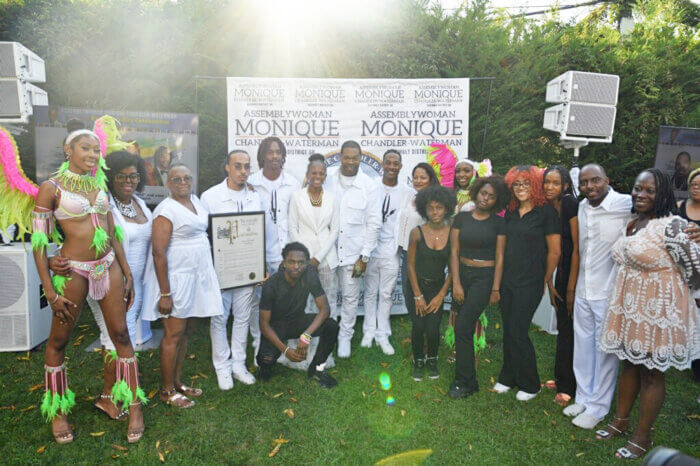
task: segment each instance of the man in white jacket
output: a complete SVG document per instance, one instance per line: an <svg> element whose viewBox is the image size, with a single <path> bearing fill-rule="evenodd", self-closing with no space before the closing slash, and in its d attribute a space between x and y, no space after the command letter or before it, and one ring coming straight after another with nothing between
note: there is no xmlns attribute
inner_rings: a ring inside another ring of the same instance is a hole
<svg viewBox="0 0 700 466"><path fill-rule="evenodd" d="M397 219L402 208L411 198L414 190L398 180L399 173L402 167L402 161L400 153L396 150L390 149L385 152L382 163L383 175L379 188L380 198L382 200L381 211L382 226L378 238L377 245L372 253L366 270L364 294L364 304L365 314L361 347L371 347L373 340L380 346L385 355L394 355L394 350L388 338L391 334L390 317L392 302L392 298L399 272L399 262Z"/></svg>
<svg viewBox="0 0 700 466"><path fill-rule="evenodd" d="M259 325L251 326L251 318L257 318L258 310L258 299L253 286L249 286L226 291L222 291L224 314L210 318L210 332L212 344L212 358L220 389L229 391L233 386L232 372L234 378L248 385L255 383L255 378L246 368L246 357L247 335L250 327L254 340L254 345L259 344L260 338ZM259 195L248 188L247 182L250 171L250 156L243 150L234 150L228 154L228 160L225 168L228 174L225 180L204 192L201 197L202 202L211 214L262 211L263 207ZM227 324L230 313L234 314L230 346L227 337Z"/></svg>
<svg viewBox="0 0 700 466"><path fill-rule="evenodd" d="M354 141L345 141L341 148L340 160L341 164L339 169L331 171L326 180L326 189L334 193L338 199L339 217L339 234L337 242L338 265L337 270L339 287L343 296L341 309L340 332L338 342L338 357L349 358L351 351L351 340L354 332L361 284L371 253L375 249L382 224L379 200L380 195L377 183L361 172L360 165L362 155L360 145Z"/></svg>

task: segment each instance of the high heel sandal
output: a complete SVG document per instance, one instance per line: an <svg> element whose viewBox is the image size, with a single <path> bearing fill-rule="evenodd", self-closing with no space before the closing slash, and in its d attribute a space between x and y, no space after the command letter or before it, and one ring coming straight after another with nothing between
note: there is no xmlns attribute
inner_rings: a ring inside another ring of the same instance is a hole
<svg viewBox="0 0 700 466"><path fill-rule="evenodd" d="M195 402L184 395L182 393L178 392L176 388L171 389L173 390L161 390L160 394L160 398L162 402L168 405L184 409L194 406Z"/></svg>
<svg viewBox="0 0 700 466"><path fill-rule="evenodd" d="M175 390L184 395L188 397L198 397L202 396L203 392L200 388L196 388L187 386L181 383L180 385L175 385Z"/></svg>
<svg viewBox="0 0 700 466"><path fill-rule="evenodd" d="M74 434L69 423L68 428L69 429L58 432L54 432L52 427L52 435L57 444L66 444L71 443L74 439Z"/></svg>
<svg viewBox="0 0 700 466"><path fill-rule="evenodd" d="M142 437L144 433L145 429L145 425L139 428L133 429L127 429L127 440L129 444L137 443ZM141 406L141 402L134 402L129 405L132 406Z"/></svg>
<svg viewBox="0 0 700 466"><path fill-rule="evenodd" d="M628 432L628 430L623 431L611 424L616 421L623 422L629 422L629 418L622 418L614 417L612 423L608 423L605 429L600 429L596 431L596 438L599 440L607 440L616 437L626 435Z"/></svg>
<svg viewBox="0 0 700 466"><path fill-rule="evenodd" d="M93 405L95 409L105 414L109 418L113 420L119 420L124 419L124 416L128 413L127 409L122 410L118 415L114 417L110 415L108 411L98 404L99 400L97 400ZM98 398L101 399L105 399L112 400L114 396L108 395L100 394Z"/></svg>
<svg viewBox="0 0 700 466"><path fill-rule="evenodd" d="M637 444L633 442L628 440L627 444L639 450L639 453L634 453L626 446L618 449L615 454L616 457L622 459L638 459L644 457L648 451L648 448L650 448L654 445L652 441L646 449Z"/></svg>

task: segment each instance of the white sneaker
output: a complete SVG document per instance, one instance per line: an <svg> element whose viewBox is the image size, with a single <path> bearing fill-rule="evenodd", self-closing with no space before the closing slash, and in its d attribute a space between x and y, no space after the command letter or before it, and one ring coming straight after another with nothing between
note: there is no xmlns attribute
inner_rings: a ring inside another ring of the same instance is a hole
<svg viewBox="0 0 700 466"><path fill-rule="evenodd" d="M563 414L570 417L574 417L577 416L585 411L585 406L581 404L575 403L573 403L563 409Z"/></svg>
<svg viewBox="0 0 700 466"><path fill-rule="evenodd" d="M603 419L597 418L586 412L582 412L572 420L572 424L578 427L585 429L592 429Z"/></svg>
<svg viewBox="0 0 700 466"><path fill-rule="evenodd" d="M524 401L522 402L528 401L533 399L537 396L539 392L533 393L523 392L525 391L519 390L516 395L516 399L519 401Z"/></svg>
<svg viewBox="0 0 700 466"><path fill-rule="evenodd" d="M362 339L361 342L361 347L367 348L371 348L374 337L373 336L369 334L365 334Z"/></svg>
<svg viewBox="0 0 700 466"><path fill-rule="evenodd" d="M390 343L387 338L376 338L375 340L376 342L380 347L385 355L392 355L395 353L394 349Z"/></svg>
<svg viewBox="0 0 700 466"><path fill-rule="evenodd" d="M247 385L251 385L255 383L256 379L244 366L234 366L232 372L235 379Z"/></svg>
<svg viewBox="0 0 700 466"><path fill-rule="evenodd" d="M340 358L349 358L351 353L351 344L350 340L340 339L339 338L338 343L337 356Z"/></svg>
<svg viewBox="0 0 700 466"><path fill-rule="evenodd" d="M496 383L493 387L492 389L497 393L502 394L508 392L511 388L511 387L504 385L500 383Z"/></svg>
<svg viewBox="0 0 700 466"><path fill-rule="evenodd" d="M217 370L216 372L218 384L221 390L228 390L232 389L234 384L232 376L230 371L226 370Z"/></svg>

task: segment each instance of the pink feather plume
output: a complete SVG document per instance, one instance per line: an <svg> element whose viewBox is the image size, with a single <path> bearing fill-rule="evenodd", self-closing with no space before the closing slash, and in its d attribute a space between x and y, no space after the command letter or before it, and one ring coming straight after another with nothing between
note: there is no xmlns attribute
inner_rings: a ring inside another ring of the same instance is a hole
<svg viewBox="0 0 700 466"><path fill-rule="evenodd" d="M431 166L435 169L441 184L445 187L449 188L453 188L455 169L457 161L456 155L448 145L439 143L431 143L429 151L428 160Z"/></svg>
<svg viewBox="0 0 700 466"><path fill-rule="evenodd" d="M38 187L26 177L21 168L19 156L16 145L13 139L5 129L0 128L0 164L2 168L4 176L11 189L16 189L35 198L38 194Z"/></svg>

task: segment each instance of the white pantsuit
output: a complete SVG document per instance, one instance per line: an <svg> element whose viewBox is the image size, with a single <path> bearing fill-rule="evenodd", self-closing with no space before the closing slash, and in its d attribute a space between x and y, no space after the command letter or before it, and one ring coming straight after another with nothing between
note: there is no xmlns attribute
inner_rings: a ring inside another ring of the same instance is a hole
<svg viewBox="0 0 700 466"><path fill-rule="evenodd" d="M338 197L339 227L337 244L338 266L337 273L339 286L343 295L340 316L339 349L349 344L354 332L362 277L352 278L353 265L361 259L368 261L375 248L382 225L379 185L360 169L355 177L343 177L339 169L330 169L324 187Z"/></svg>
<svg viewBox="0 0 700 466"><path fill-rule="evenodd" d="M335 298L337 291L337 281L335 274L338 263L338 258L335 246L339 229L339 215L336 196L331 192L323 191L321 206L315 207L311 205L307 187L292 194L289 207L289 218L288 223L290 240L300 242L309 249L310 257L319 261L318 274L329 302L332 318L337 316ZM306 310L317 312L315 304L311 299L312 304Z"/></svg>

